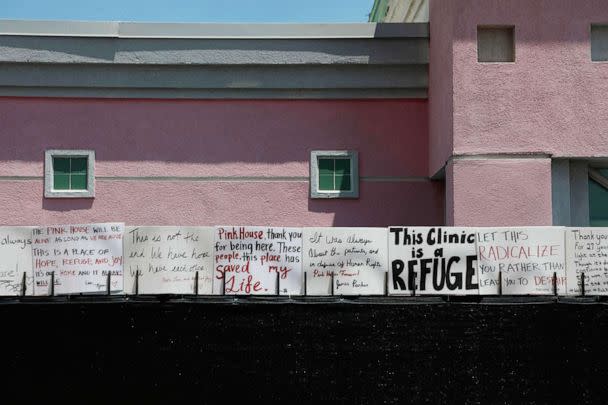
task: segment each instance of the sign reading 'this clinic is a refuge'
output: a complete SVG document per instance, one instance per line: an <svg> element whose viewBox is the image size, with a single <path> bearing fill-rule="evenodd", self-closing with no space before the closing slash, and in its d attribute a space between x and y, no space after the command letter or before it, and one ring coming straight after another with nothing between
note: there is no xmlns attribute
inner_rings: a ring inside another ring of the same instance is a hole
<svg viewBox="0 0 608 405"><path fill-rule="evenodd" d="M478 287L476 269L475 228L419 227L390 227L388 236L389 244L389 293L395 295L411 294L413 289L419 295L432 294L448 294L455 295L478 294Z"/></svg>

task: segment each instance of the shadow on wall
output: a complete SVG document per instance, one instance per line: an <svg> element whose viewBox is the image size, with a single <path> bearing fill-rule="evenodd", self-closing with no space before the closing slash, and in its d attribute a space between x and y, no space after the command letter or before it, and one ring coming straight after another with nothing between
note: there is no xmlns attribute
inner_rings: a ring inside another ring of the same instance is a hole
<svg viewBox="0 0 608 405"><path fill-rule="evenodd" d="M516 26L516 42L526 42L535 45L543 43L552 44L555 49L555 43L589 43L589 31L591 23L600 23L608 21L608 9L604 0L585 0L581 1L561 0L542 1L538 0L459 0L452 2L458 10L451 10L447 7L442 11L436 10L437 17L444 21L448 17L442 13L447 12L456 22L454 33L455 38L466 41L476 42L476 25L495 26ZM440 0L435 4L442 4Z"/></svg>
<svg viewBox="0 0 608 405"><path fill-rule="evenodd" d="M62 198L43 198L42 203L42 208L45 210L52 211L65 212L79 210L87 210L92 208L95 199L89 198L68 199Z"/></svg>
<svg viewBox="0 0 608 405"><path fill-rule="evenodd" d="M308 208L309 212L334 213L332 226L350 226L383 227L395 225L427 226L444 224L443 212L444 208L444 183L440 181L417 182L392 184L388 185L380 183L362 181L360 187L360 198L351 200L345 199L308 199Z"/></svg>
<svg viewBox="0 0 608 405"><path fill-rule="evenodd" d="M3 146L0 150L0 160L38 162L46 149L95 149L97 161L134 161L215 164L231 162L252 162L269 165L287 162L308 162L311 149L355 149L374 159L368 159L368 175L427 176L428 111L427 100L168 100L39 99L25 98L0 98L0 118L3 124L0 130ZM307 171L300 171L297 175L307 175Z"/></svg>
<svg viewBox="0 0 608 405"><path fill-rule="evenodd" d="M441 225L443 221L443 183L428 181L428 100L133 100L0 98L0 137L3 146L0 150L0 162L15 162L16 167L25 167L29 175L40 175L45 149L94 149L96 154L96 176L106 178L97 185L106 189L94 199L42 199L42 210L58 213L95 209L87 215L95 217L125 210L117 196L125 192L184 192L184 198L175 195L163 201L170 205L182 201L192 205L182 211L164 215L175 217L190 210L207 209L215 219L221 206L216 196L208 194L216 187L225 194L239 192L240 183L236 181L223 182L155 181L148 177L283 177L301 182L309 176L310 150L358 150L360 155L361 197L356 200L310 200L306 191L292 185L290 193L299 201L278 201L260 195L255 202L248 202L239 209L271 209L281 203L286 216L295 212L334 214L333 226ZM331 222L328 216L312 215L301 222ZM135 177L145 180L118 184L112 178ZM154 196L139 196L137 204L145 203ZM5 173L14 169L8 165L0 168ZM60 219L64 216L52 215L48 220ZM283 183L272 181L274 187ZM258 221L261 214L250 219ZM155 212L165 212L156 206Z"/></svg>

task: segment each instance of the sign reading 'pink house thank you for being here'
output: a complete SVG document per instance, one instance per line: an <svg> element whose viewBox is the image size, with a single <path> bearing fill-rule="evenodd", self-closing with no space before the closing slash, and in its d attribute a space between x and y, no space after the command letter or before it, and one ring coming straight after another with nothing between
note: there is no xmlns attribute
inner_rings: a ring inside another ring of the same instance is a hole
<svg viewBox="0 0 608 405"><path fill-rule="evenodd" d="M225 294L242 295L298 295L303 294L303 281L301 257L302 253L302 228L243 226L220 226L215 228L215 240L214 251L215 267L213 277L214 281L213 290L216 295L223 290Z"/></svg>

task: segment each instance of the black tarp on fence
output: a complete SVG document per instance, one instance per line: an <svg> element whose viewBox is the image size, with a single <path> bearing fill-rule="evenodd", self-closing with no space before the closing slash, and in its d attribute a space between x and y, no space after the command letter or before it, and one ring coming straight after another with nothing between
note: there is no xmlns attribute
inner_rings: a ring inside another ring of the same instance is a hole
<svg viewBox="0 0 608 405"><path fill-rule="evenodd" d="M448 302L439 298L302 299L164 298L59 298L0 300L2 359L2 397L27 403L43 398L61 403L158 402L231 403L238 401L308 403L469 403L473 404L558 403L608 403L608 305L589 299L501 299L472 302Z"/></svg>

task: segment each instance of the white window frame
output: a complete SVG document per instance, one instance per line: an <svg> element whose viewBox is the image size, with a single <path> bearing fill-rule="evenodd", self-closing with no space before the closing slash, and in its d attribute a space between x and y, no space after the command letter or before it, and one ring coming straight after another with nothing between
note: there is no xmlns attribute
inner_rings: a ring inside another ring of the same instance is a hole
<svg viewBox="0 0 608 405"><path fill-rule="evenodd" d="M359 198L359 184L358 161L358 151L334 150L330 151L324 150L311 151L310 160L310 197L314 199L350 198ZM339 158L350 158L351 189L347 191L335 191L319 190L319 170L318 163L320 158L328 158L332 159Z"/></svg>
<svg viewBox="0 0 608 405"><path fill-rule="evenodd" d="M44 192L45 198L94 198L95 194L95 177L94 173L95 159L95 152L92 150L65 150L54 149L45 151L45 190ZM53 157L64 158L87 158L87 190L53 190L54 181L53 180L54 173L53 166Z"/></svg>

